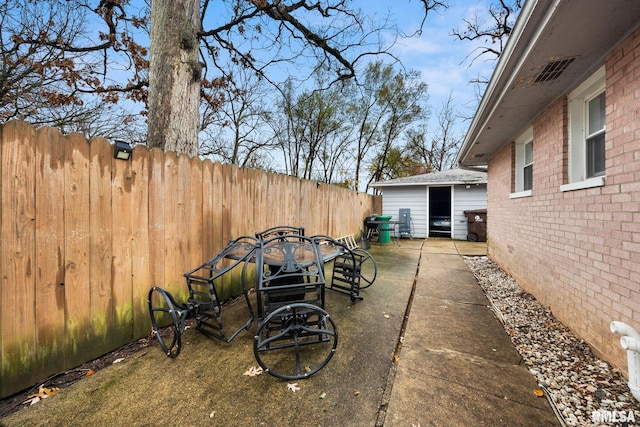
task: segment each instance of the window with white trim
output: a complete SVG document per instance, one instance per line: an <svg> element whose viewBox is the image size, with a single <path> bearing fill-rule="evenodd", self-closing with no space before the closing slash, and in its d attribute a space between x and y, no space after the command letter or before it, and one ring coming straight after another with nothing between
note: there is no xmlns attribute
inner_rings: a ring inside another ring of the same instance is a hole
<svg viewBox="0 0 640 427"><path fill-rule="evenodd" d="M605 107L605 92L600 93L587 101L587 118L586 122L588 123L586 135L586 160L587 178L605 175L605 118L606 114Z"/></svg>
<svg viewBox="0 0 640 427"><path fill-rule="evenodd" d="M512 193L511 198L531 195L533 187L533 132L532 128L530 128L519 136L515 142L515 189L516 193Z"/></svg>
<svg viewBox="0 0 640 427"><path fill-rule="evenodd" d="M605 95L605 70L603 66L578 87L569 94L569 169L568 173L569 183L561 187L562 191L604 185L605 165L606 100Z"/></svg>
<svg viewBox="0 0 640 427"><path fill-rule="evenodd" d="M524 144L524 155L523 178L523 190L532 190L533 168L533 142L532 140Z"/></svg>

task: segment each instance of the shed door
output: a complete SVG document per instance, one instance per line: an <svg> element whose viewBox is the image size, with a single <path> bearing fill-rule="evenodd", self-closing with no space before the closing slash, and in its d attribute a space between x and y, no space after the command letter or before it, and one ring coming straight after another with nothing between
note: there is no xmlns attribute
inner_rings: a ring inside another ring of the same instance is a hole
<svg viewBox="0 0 640 427"><path fill-rule="evenodd" d="M451 237L451 187L429 187L429 237Z"/></svg>

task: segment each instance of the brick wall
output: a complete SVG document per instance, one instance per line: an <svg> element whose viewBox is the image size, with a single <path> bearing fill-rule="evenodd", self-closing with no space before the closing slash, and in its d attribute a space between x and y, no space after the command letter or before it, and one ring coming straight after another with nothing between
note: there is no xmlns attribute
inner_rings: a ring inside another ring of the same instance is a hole
<svg viewBox="0 0 640 427"><path fill-rule="evenodd" d="M566 97L560 98L534 121L534 160L533 193L531 197L509 199L513 183L513 144L509 144L493 157L489 163L488 208L489 255L542 303L553 311L554 315L588 342L597 354L626 371L626 355L619 345L619 337L609 331L610 320L621 320L640 331L640 29L613 50L606 59L607 132L606 137L606 185L602 187L562 192L558 188L567 182L567 130L568 121Z"/></svg>

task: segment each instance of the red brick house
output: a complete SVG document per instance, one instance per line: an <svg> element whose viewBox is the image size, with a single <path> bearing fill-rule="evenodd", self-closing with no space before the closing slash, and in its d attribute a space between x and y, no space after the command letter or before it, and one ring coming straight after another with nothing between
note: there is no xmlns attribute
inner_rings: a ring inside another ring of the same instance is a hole
<svg viewBox="0 0 640 427"><path fill-rule="evenodd" d="M617 319L640 331L640 0L529 0L525 4L475 115L457 159L462 168L488 167L488 255L579 336L585 339L598 355L623 370L627 370L626 352L620 347L620 336L610 332L610 322Z"/></svg>

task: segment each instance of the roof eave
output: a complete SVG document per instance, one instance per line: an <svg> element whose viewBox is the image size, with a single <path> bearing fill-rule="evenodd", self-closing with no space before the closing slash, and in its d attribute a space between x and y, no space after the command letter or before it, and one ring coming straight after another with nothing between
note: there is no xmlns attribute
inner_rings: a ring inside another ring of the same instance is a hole
<svg viewBox="0 0 640 427"><path fill-rule="evenodd" d="M433 181L418 182L406 183L374 183L369 186L375 188L388 187L395 187L418 186L440 186L463 185L473 185L477 184L480 185L487 184L486 180L482 181L472 180L467 181L445 181L441 182Z"/></svg>
<svg viewBox="0 0 640 427"><path fill-rule="evenodd" d="M509 40L492 76L455 161L462 167L469 168L487 165L489 159L500 149L527 129L536 117L553 102L565 94L601 65L606 55L618 41L640 25L640 2L633 0L611 0L605 3L598 0L530 0L525 3ZM542 68L555 58L573 58L571 64L558 80L539 82L535 77ZM583 31L594 26L598 27L593 31ZM579 38L571 35L580 34Z"/></svg>

